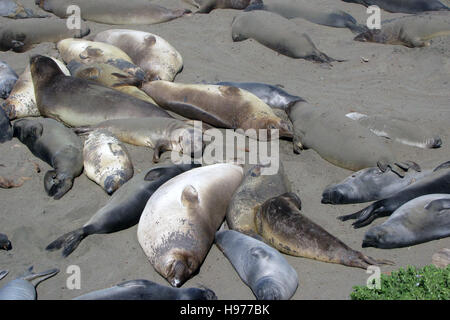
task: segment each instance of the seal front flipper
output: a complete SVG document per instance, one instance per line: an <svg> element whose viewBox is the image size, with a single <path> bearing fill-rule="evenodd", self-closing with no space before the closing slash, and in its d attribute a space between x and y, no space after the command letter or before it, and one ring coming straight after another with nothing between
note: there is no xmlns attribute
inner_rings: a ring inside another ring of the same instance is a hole
<svg viewBox="0 0 450 320"><path fill-rule="evenodd" d="M450 210L450 199L437 199L439 200L434 200L428 203L424 208L427 210L432 211L436 211L440 212L443 211Z"/></svg>

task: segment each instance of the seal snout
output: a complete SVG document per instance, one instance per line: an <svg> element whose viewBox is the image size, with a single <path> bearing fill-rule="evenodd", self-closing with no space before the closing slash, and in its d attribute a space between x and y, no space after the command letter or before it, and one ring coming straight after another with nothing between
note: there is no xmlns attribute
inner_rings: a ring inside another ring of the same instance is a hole
<svg viewBox="0 0 450 320"><path fill-rule="evenodd" d="M344 204L346 201L346 196L351 190L351 188L347 186L333 186L326 188L322 194L322 198L321 203L326 204Z"/></svg>

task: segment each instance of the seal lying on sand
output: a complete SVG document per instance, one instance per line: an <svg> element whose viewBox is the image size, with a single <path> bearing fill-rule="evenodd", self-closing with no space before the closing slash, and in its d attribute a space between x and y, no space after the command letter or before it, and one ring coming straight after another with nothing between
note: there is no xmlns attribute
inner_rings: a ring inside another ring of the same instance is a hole
<svg viewBox="0 0 450 320"><path fill-rule="evenodd" d="M14 19L35 18L45 18L50 16L48 15L42 15L34 13L31 9L26 8L16 0L1 0L0 3L0 16L6 17Z"/></svg>
<svg viewBox="0 0 450 320"><path fill-rule="evenodd" d="M278 251L263 242L233 230L224 230L216 232L215 239L215 243L231 263L245 284L249 286L258 300L289 300L295 293L298 286L298 276L295 270Z"/></svg>
<svg viewBox="0 0 450 320"><path fill-rule="evenodd" d="M443 238L450 236L450 194L431 194L418 197L402 205L383 223L368 230L364 237L362 247L373 247L385 249L404 247Z"/></svg>
<svg viewBox="0 0 450 320"><path fill-rule="evenodd" d="M9 66L4 61L0 61L0 98L5 99L7 99L15 84L18 79L18 76L13 69Z"/></svg>
<svg viewBox="0 0 450 320"><path fill-rule="evenodd" d="M396 18L382 22L380 29L369 30L356 36L354 40L358 41L379 43L397 45L403 45L409 47L421 47L428 46L431 44L429 40L435 37L442 36L446 36L450 35L450 11L445 12L433 12Z"/></svg>
<svg viewBox="0 0 450 320"><path fill-rule="evenodd" d="M5 234L0 233L0 249L8 251L12 249L11 241L8 238Z"/></svg>
<svg viewBox="0 0 450 320"><path fill-rule="evenodd" d="M387 11L391 12L412 13L410 14L418 13L426 11L433 11L450 10L450 9L443 4L437 0L341 0L345 2L363 4L361 5L370 6L375 5Z"/></svg>
<svg viewBox="0 0 450 320"><path fill-rule="evenodd" d="M266 11L253 11L242 13L235 17L232 23L232 37L233 41L241 41L252 38L263 45L291 58L299 58L324 63L330 63L334 61L339 61L328 56L324 53L318 50L308 35L300 31L298 25L274 13Z"/></svg>
<svg viewBox="0 0 450 320"><path fill-rule="evenodd" d="M200 8L196 13L208 13L215 9L234 9L241 10L247 8L249 5L262 3L262 0L188 0L190 1L184 0Z"/></svg>

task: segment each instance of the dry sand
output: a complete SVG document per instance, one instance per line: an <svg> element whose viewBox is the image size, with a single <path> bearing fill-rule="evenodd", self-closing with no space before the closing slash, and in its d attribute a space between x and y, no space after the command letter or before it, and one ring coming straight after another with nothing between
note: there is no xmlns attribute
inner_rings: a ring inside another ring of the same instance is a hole
<svg viewBox="0 0 450 320"><path fill-rule="evenodd" d="M450 37L433 39L431 47L410 49L406 47L355 42L349 30L320 26L299 19L295 20L299 28L310 35L318 48L330 56L348 60L329 67L280 55L252 40L234 43L231 38L231 21L240 12L233 10L216 10L207 15L192 15L157 25L125 27L155 33L170 42L184 57L184 68L175 81L188 83L218 81L252 81L283 85L288 92L304 97L312 104L326 106L340 113L355 111L370 114L379 113L407 118L422 126L434 129L443 138L443 147L433 150L426 150L400 145L395 146L401 158L414 160L424 168L433 167L449 159L450 149ZM0 232L7 234L12 242L13 251L0 251L0 269L10 269L10 275L1 281L0 285L24 272L28 266L33 265L37 271L57 267L61 270L57 276L40 284L38 288L39 299L69 299L90 291L112 286L122 281L142 278L169 285L149 264L137 240L135 227L114 234L88 236L68 258L62 258L60 252L47 253L44 248L57 237L82 225L108 200L108 195L98 186L83 175L76 179L72 190L59 201L48 198L43 188L43 177L49 166L35 157L16 138L0 146L0 163L6 164L29 159L38 163L43 171L31 174L32 179L19 188L0 191ZM340 181L351 173L328 163L312 150L305 151L300 155L293 154L290 141L280 141L281 156L288 178L303 201L303 213L351 247L371 256L395 261L396 265L381 268L383 273L408 265L422 266L430 263L433 254L442 248L450 246L449 238L401 249L384 250L371 248L361 249L362 238L369 227L354 230L349 222L341 222L335 217L359 210L367 205L332 206L320 204L322 190L329 184ZM368 276L364 270L295 257L285 256L298 273L300 284L293 299L348 299L353 285L364 285ZM254 299L252 292L240 279L225 256L213 245L198 274L186 283L184 287L203 285L214 290L219 299ZM19 73L23 71L30 56L34 54L57 54L54 44L44 43L25 53L1 52L0 57ZM318 6L325 8L337 8L347 11L363 24L367 17L365 7L336 0L315 0ZM130 146L129 151L137 172L151 168L152 150ZM81 267L81 290L70 290L66 288L67 268L70 264ZM180 6L195 9L181 0L163 0L154 2L173 8ZM91 34L117 27L89 22ZM382 12L383 19L402 15ZM21 0L34 9L34 0ZM164 162L168 162L169 152L163 155ZM372 225L380 224L384 218L375 221Z"/></svg>

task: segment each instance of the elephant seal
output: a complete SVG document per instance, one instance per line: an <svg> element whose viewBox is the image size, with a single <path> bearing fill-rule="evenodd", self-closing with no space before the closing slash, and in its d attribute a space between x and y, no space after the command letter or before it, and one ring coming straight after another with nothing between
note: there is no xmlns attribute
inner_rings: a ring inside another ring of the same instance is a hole
<svg viewBox="0 0 450 320"><path fill-rule="evenodd" d="M370 6L375 5L386 11L397 13L408 13L413 14L420 13L426 11L433 11L450 10L450 9L443 4L437 0L341 0L345 2L361 4L365 6Z"/></svg>
<svg viewBox="0 0 450 320"><path fill-rule="evenodd" d="M1 0L0 3L0 16L6 17L14 19L35 18L45 18L50 16L48 15L42 15L34 13L31 9L26 8L16 0Z"/></svg>
<svg viewBox="0 0 450 320"><path fill-rule="evenodd" d="M132 178L134 171L127 149L122 143L107 130L95 130L89 134L88 138L85 140L83 149L84 167L86 175L92 180L98 184L110 195L114 192L130 179Z"/></svg>
<svg viewBox="0 0 450 320"><path fill-rule="evenodd" d="M173 288L156 283L152 281L139 279L137 280L126 281L110 288L100 290L88 293L75 298L72 300L217 300L217 297L213 291L206 288Z"/></svg>
<svg viewBox="0 0 450 320"><path fill-rule="evenodd" d="M18 278L7 283L7 284L0 288L0 300L36 300L37 296L36 288L38 284L55 275L59 272L59 269L51 269L37 274L32 272L33 268L34 267L30 267L26 273Z"/></svg>
<svg viewBox="0 0 450 320"><path fill-rule="evenodd" d="M281 109L285 111L287 110L287 108L296 102L300 101L304 101L304 99L298 96L291 95L277 86L262 83L248 82L220 82L215 85L230 86L240 88L252 93L272 108Z"/></svg>
<svg viewBox="0 0 450 320"><path fill-rule="evenodd" d="M0 233L0 249L8 251L12 249L12 245L11 242L5 234Z"/></svg>
<svg viewBox="0 0 450 320"><path fill-rule="evenodd" d="M439 148L442 144L442 139L438 136L421 127L416 124L405 119L381 115L376 115L370 116L355 112L353 112L345 115L348 117L356 121L363 126L370 129L375 135L391 139L404 144L421 148Z"/></svg>
<svg viewBox="0 0 450 320"><path fill-rule="evenodd" d="M192 156L201 153L204 147L203 140L203 132L199 129L194 128L189 122L171 118L151 117L153 118L139 118L121 119L105 121L93 126L76 128L75 133L82 134L99 129L105 129L109 131L121 141L133 145L149 147L154 149L153 162L159 162L161 153L165 151L175 151Z"/></svg>
<svg viewBox="0 0 450 320"><path fill-rule="evenodd" d="M149 199L139 221L137 233L138 240L144 252L155 269L174 287L180 287L197 271L205 258L214 240L215 233L225 219L226 209L231 198L243 178L243 171L240 166L226 163L221 163L193 169L179 175L162 185Z"/></svg>
<svg viewBox="0 0 450 320"><path fill-rule="evenodd" d="M284 174L284 170L281 161L277 175L261 175L262 164L253 166L247 171L241 184L234 194L228 206L226 214L226 220L229 228L248 235L253 236L257 235L257 231L255 223L255 215L259 207L267 200L273 197L274 194L282 194L290 191L290 184Z"/></svg>
<svg viewBox="0 0 450 320"><path fill-rule="evenodd" d="M392 262L381 260L376 260L350 248L341 241L329 233L324 229L312 221L301 213L301 200L295 193L287 193L268 200L261 206L256 215L255 220L259 235L261 235L265 241L283 253L295 256L303 257L320 261L367 269L368 265L389 264Z"/></svg>
<svg viewBox="0 0 450 320"><path fill-rule="evenodd" d="M232 38L235 42L249 39L253 39L265 46L283 55L297 59L303 59L323 63L330 63L336 61L342 61L330 57L324 53L318 50L308 35L300 31L298 25L274 13L266 11L249 11L241 14L235 17L232 23Z"/></svg>
<svg viewBox="0 0 450 320"><path fill-rule="evenodd" d="M403 45L411 48L428 46L432 43L429 40L435 37L442 36L446 36L450 35L450 12L429 12L421 14L406 16L384 21L381 24L381 29L367 30L367 31L356 36L353 40L365 42L371 42L395 45Z"/></svg>
<svg viewBox="0 0 450 320"><path fill-rule="evenodd" d="M156 167L142 173L136 175L115 192L105 205L94 214L91 219L80 228L65 234L54 241L46 247L46 250L53 251L64 248L62 254L65 258L74 251L83 239L92 234L107 234L123 230L131 227L138 223L141 215L151 195L164 183L179 174L199 166L196 164L187 164L185 165L173 165Z"/></svg>
<svg viewBox="0 0 450 320"><path fill-rule="evenodd" d="M368 230L363 239L362 247L373 247L385 249L397 248L410 246L450 236L450 194L430 194L418 197L402 205L383 223Z"/></svg>
<svg viewBox="0 0 450 320"><path fill-rule="evenodd" d="M86 80L64 75L59 69L54 61L44 56L37 55L31 58L31 72L36 96L37 106L42 116L56 119L64 123L69 126L79 126L94 125L106 120L130 118L151 117L155 116L172 118L167 112L155 105L120 92L116 90L102 86Z"/></svg>
<svg viewBox="0 0 450 320"><path fill-rule="evenodd" d="M103 42L113 45L121 49L130 56L133 61L145 71L146 75L146 81L161 80L173 81L177 73L180 72L183 66L183 60L181 55L169 42L157 35L150 33L141 31L122 29L111 29L99 33L94 37L94 41Z"/></svg>
<svg viewBox="0 0 450 320"><path fill-rule="evenodd" d="M19 119L13 123L14 136L27 146L32 153L37 157L48 163L53 169L46 173L44 179L44 186L47 194L55 199L59 199L72 188L74 178L79 176L82 172L83 168L83 144L78 136L59 122L52 119L38 118L34 119Z"/></svg>
<svg viewBox="0 0 450 320"><path fill-rule="evenodd" d="M314 149L322 158L335 165L353 171L358 171L365 168L378 166L383 172L389 168L402 177L409 168L413 168L419 171L420 167L412 161L398 162L388 141L384 141L375 135L368 129L329 108L313 106L306 102L298 102L289 108L288 115L292 122L294 127L294 151L298 153L303 149ZM354 146L358 146L356 150Z"/></svg>
<svg viewBox="0 0 450 320"><path fill-rule="evenodd" d="M262 0L193 0L193 2L188 2L200 8L195 13L209 13L215 9L233 9L242 10L248 7L249 5L262 3Z"/></svg>
<svg viewBox="0 0 450 320"><path fill-rule="evenodd" d="M411 200L420 196L428 194L435 194L450 193L450 161L437 167L432 174L410 185L387 198L380 200L361 210L353 214L338 217L339 220L345 221L351 219L357 219L353 224L354 228L359 228L369 224L378 217L389 216L402 205Z"/></svg>
<svg viewBox="0 0 450 320"><path fill-rule="evenodd" d="M215 236L215 243L231 263L245 284L249 286L258 300L289 300L296 292L298 285L298 276L296 271L278 251L263 242L233 230L223 230L217 232Z"/></svg>
<svg viewBox="0 0 450 320"><path fill-rule="evenodd" d="M10 122L10 120L5 111L1 108L0 109L0 143L5 143L3 142L10 141L13 137L13 131L12 126Z"/></svg>
<svg viewBox="0 0 450 320"><path fill-rule="evenodd" d="M0 98L3 99L7 99L15 84L18 79L18 75L15 72L6 62L2 61L0 61Z"/></svg>
<svg viewBox="0 0 450 320"><path fill-rule="evenodd" d="M89 27L83 22L81 22L81 29L71 29L67 28L66 21L61 19L25 19L20 21L14 20L3 24L0 28L0 51L5 51L12 50L16 52L24 52L30 49L35 45L44 42L56 42L62 39L69 38L80 38L86 36L90 31Z"/></svg>
<svg viewBox="0 0 450 320"><path fill-rule="evenodd" d="M263 139L266 137L261 136L258 129L268 129L267 140L271 140L270 133L270 129L279 129L279 137L292 137L292 129L290 124L276 116L272 109L266 104L253 94L235 87L213 85L172 83L168 81L159 80L146 83L143 85L142 90L155 100L159 106L190 119L203 121L215 127L247 130L252 129L256 130L259 139Z"/></svg>
<svg viewBox="0 0 450 320"><path fill-rule="evenodd" d="M175 19L192 12L190 10L182 9L169 9L152 3L146 0L128 0L126 3L121 0L72 0L68 1L54 0L36 0L35 2L43 9L52 13L61 18L66 18L71 14L67 10L69 6L74 5L79 6L82 19L106 24L117 25L145 25L161 23Z"/></svg>

